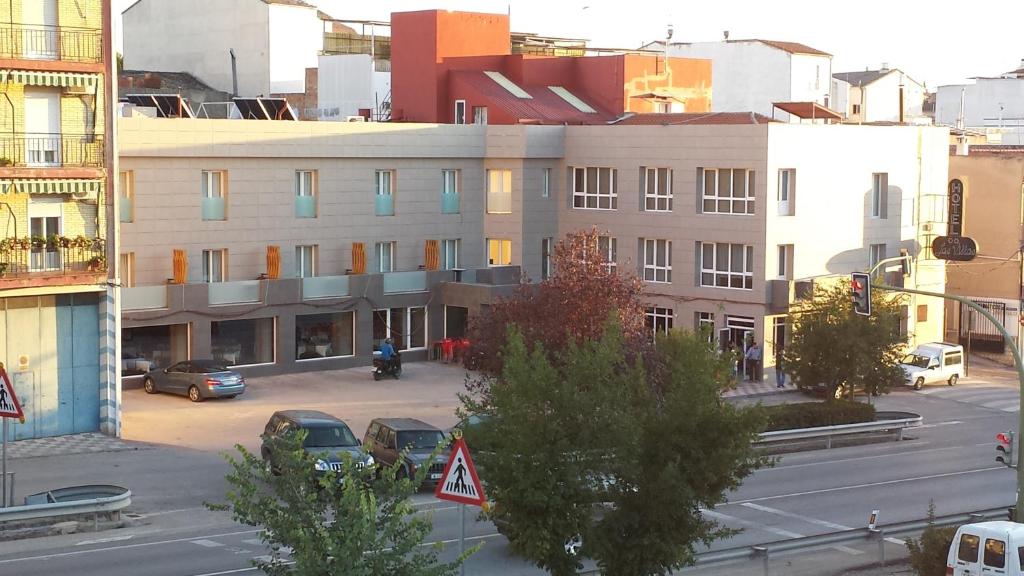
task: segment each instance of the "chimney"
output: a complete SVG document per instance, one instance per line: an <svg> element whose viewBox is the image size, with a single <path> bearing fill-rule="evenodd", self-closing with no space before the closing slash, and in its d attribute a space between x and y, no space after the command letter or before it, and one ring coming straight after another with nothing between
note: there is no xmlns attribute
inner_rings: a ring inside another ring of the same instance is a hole
<svg viewBox="0 0 1024 576"><path fill-rule="evenodd" d="M729 37L729 32L730 31L727 30L723 31L724 40L727 41L728 41ZM1024 62L1024 60L1021 61ZM1024 64L1021 65L1024 66Z"/></svg>
<svg viewBox="0 0 1024 576"><path fill-rule="evenodd" d="M880 72L887 72L890 70L888 62L883 62L880 69Z"/></svg>

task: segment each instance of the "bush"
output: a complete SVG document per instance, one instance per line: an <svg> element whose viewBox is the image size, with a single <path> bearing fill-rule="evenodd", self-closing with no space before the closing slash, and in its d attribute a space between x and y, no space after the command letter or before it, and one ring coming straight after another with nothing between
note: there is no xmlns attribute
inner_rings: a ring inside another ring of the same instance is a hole
<svg viewBox="0 0 1024 576"><path fill-rule="evenodd" d="M873 421L875 417L875 407L869 404L845 401L813 402L769 406L765 407L768 421L767 431L785 430L867 422Z"/></svg>
<svg viewBox="0 0 1024 576"><path fill-rule="evenodd" d="M919 541L910 537L906 542L912 567L918 576L945 576L946 572L948 552L958 526L938 527L930 523L924 530ZM929 521L934 520L934 504L930 502L928 514Z"/></svg>

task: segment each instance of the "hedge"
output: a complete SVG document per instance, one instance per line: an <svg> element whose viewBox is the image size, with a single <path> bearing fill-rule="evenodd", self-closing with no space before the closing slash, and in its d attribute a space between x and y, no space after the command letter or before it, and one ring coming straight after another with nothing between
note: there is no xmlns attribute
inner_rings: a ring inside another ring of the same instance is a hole
<svg viewBox="0 0 1024 576"><path fill-rule="evenodd" d="M875 420L875 409L873 405L842 400L844 401L812 402L768 406L764 407L767 417L768 424L765 431L773 431L868 422Z"/></svg>

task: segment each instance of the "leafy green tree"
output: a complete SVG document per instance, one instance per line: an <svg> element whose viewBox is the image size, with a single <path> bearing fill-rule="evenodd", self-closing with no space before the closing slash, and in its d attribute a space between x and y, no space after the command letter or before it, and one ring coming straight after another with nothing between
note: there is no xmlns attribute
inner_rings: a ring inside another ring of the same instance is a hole
<svg viewBox="0 0 1024 576"><path fill-rule="evenodd" d="M872 291L872 312L870 317L857 315L853 310L849 283L840 282L826 287L816 286L812 298L792 313L792 336L783 353L786 370L801 389L823 383L830 393L828 398L835 398L837 389L852 394L855 390L862 389L873 394L887 393L890 386L901 382L904 376L899 364L906 340L900 333L900 321L905 298L876 290Z"/></svg>
<svg viewBox="0 0 1024 576"><path fill-rule="evenodd" d="M342 471L321 473L315 470L316 457L302 449L305 430L278 440L274 449L276 474L259 458L238 444L239 458L226 456L232 470L226 477L232 487L227 494L227 504L206 504L212 509L231 511L234 519L245 524L262 527L261 538L271 550L270 561L257 560L253 563L268 576L441 576L455 574L460 564L475 548L451 563L440 563L437 558L439 546L422 546L432 527L431 518L415 513L410 497L421 484L429 466L421 466L413 478L397 478L401 458L393 467L362 466L344 453ZM290 561L285 556L285 548L290 549Z"/></svg>
<svg viewBox="0 0 1024 576"><path fill-rule="evenodd" d="M496 502L491 515L515 551L556 575L574 574L586 556L596 560L603 573L629 576L663 574L693 562L695 542L708 542L729 532L703 517L700 510L723 502L726 493L766 460L752 451L751 442L764 424L759 408L737 408L720 399L721 379L731 375L706 338L677 331L659 339L654 354L645 358L628 355L628 344L612 315L598 339L566 345L558 362L552 362L539 342L531 348L514 326L508 333L502 373L492 385L486 404L464 396L464 413L488 415L467 434L489 496ZM579 556L567 554L564 543L579 534L583 543Z"/></svg>
<svg viewBox="0 0 1024 576"><path fill-rule="evenodd" d="M935 511L934 502L930 500L928 511L928 525L922 533L920 539L908 538L906 544L909 554L911 566L918 576L946 576L947 555L958 528L957 526L948 526L942 527L934 525Z"/></svg>

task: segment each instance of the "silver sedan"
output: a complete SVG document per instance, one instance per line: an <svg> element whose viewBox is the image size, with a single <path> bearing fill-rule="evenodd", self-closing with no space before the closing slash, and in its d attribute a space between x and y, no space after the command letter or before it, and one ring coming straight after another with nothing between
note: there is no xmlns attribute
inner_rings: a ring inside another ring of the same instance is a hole
<svg viewBox="0 0 1024 576"><path fill-rule="evenodd" d="M243 375L230 370L213 360L191 360L177 363L165 369L153 369L146 373L144 379L144 388L147 393L153 394L163 392L185 395L193 402L200 402L208 398L226 397L232 398L245 392L245 381Z"/></svg>

